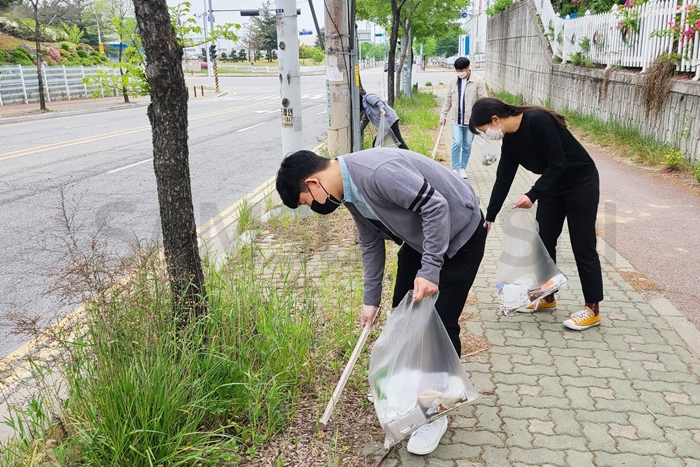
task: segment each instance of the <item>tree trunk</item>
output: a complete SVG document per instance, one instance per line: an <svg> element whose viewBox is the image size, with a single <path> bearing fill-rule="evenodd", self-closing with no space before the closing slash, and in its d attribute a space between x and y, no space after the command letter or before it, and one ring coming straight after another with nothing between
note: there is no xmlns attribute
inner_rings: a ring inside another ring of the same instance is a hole
<svg viewBox="0 0 700 467"><path fill-rule="evenodd" d="M47 111L44 92L44 83L42 69L43 63L40 45L40 31L41 31L38 12L38 2L35 6L33 3L34 10L35 30L35 49L36 63L38 82L38 86L40 109L42 111Z"/></svg>
<svg viewBox="0 0 700 467"><path fill-rule="evenodd" d="M388 55L387 78L387 102L390 106L394 106L394 96L395 70L396 47L397 43L400 21L400 10L404 2L399 5L399 0L391 0L392 6L392 20L390 40L390 46Z"/></svg>
<svg viewBox="0 0 700 467"><path fill-rule="evenodd" d="M402 44L400 55L399 64L399 68L396 73L395 94L397 98L401 96L401 90L403 74L403 69L406 64L406 59L408 51L411 47L410 40L410 21L406 20L403 26L403 32L401 44Z"/></svg>
<svg viewBox="0 0 700 467"><path fill-rule="evenodd" d="M150 88L151 103L147 110L152 129L153 152L165 256L173 295L173 307L176 318L182 323L206 313L205 288L203 271L199 254L192 198L188 156L188 94L181 65L182 47L177 43L171 22L166 0L134 1L135 14L146 57L146 73Z"/></svg>
<svg viewBox="0 0 700 467"><path fill-rule="evenodd" d="M119 52L118 56L118 60L120 64L119 71L120 69L120 75L122 79L122 91L125 104L126 103L130 103L129 98L126 86L124 83L123 78L124 74L123 69L121 65L122 59L123 37L124 36L120 35Z"/></svg>

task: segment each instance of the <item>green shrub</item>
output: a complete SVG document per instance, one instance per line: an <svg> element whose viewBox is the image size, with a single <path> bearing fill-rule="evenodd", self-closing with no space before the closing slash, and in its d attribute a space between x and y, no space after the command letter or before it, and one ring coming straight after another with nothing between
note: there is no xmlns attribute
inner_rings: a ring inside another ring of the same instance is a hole
<svg viewBox="0 0 700 467"><path fill-rule="evenodd" d="M428 81L425 83L425 86L432 86L432 82Z"/></svg>
<svg viewBox="0 0 700 467"><path fill-rule="evenodd" d="M493 16L509 8L513 5L513 0L496 0L492 6L486 10L487 16Z"/></svg>
<svg viewBox="0 0 700 467"><path fill-rule="evenodd" d="M0 62L4 62L9 61L11 56L9 52L5 50L0 49Z"/></svg>
<svg viewBox="0 0 700 467"><path fill-rule="evenodd" d="M697 162L694 167L693 174L696 180L700 183L700 162Z"/></svg>
<svg viewBox="0 0 700 467"><path fill-rule="evenodd" d="M685 157L683 153L679 150L675 148L670 148L664 157L663 163L666 168L671 171L676 171L683 167L685 161Z"/></svg>
<svg viewBox="0 0 700 467"><path fill-rule="evenodd" d="M33 58L23 49L18 47L10 53L10 62L17 65L29 66L33 65Z"/></svg>
<svg viewBox="0 0 700 467"><path fill-rule="evenodd" d="M66 43L62 43L60 47L61 49L66 51L69 52L70 50L70 46Z"/></svg>
<svg viewBox="0 0 700 467"><path fill-rule="evenodd" d="M88 56L87 52L81 49L77 51L78 56L82 58L88 58Z"/></svg>

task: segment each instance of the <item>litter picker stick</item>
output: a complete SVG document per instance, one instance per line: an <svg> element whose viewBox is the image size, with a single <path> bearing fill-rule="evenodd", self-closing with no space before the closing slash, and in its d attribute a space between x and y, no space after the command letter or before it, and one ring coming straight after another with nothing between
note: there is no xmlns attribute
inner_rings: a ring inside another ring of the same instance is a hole
<svg viewBox="0 0 700 467"><path fill-rule="evenodd" d="M438 136L436 141L435 146L432 153L432 159L435 159L436 154L438 146L439 143L441 139L441 135L445 125L440 125L440 128Z"/></svg>
<svg viewBox="0 0 700 467"><path fill-rule="evenodd" d="M320 429L324 431L335 406L338 401L359 356L369 335L371 328L364 328L352 354L345 368L330 400L320 421Z"/></svg>

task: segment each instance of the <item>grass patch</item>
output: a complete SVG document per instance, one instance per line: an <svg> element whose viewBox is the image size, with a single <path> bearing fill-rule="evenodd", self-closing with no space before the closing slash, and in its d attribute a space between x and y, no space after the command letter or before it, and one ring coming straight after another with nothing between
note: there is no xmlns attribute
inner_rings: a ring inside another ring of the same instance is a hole
<svg viewBox="0 0 700 467"><path fill-rule="evenodd" d="M413 92L413 98L401 97L395 101L394 109L395 109L400 118L399 124L406 143L411 150L426 155L430 155L435 142L433 132L438 128L439 122L439 115L435 112L436 102L436 96L431 92Z"/></svg>
<svg viewBox="0 0 700 467"><path fill-rule="evenodd" d="M29 41L21 39L2 33L0 33L0 49L7 50L15 49L17 47L21 45L25 45L30 46L34 51L35 44Z"/></svg>
<svg viewBox="0 0 700 467"><path fill-rule="evenodd" d="M3 467L48 466L100 466L129 467L176 466L232 466L245 457L253 457L290 422L296 411L295 404L303 392L330 396L333 383L355 342L352 336L357 333L357 312L361 303L361 269L357 260L343 265L329 261L308 269L308 260L348 227L337 227L337 220L316 217L288 223L282 233L266 243L252 243L235 252L222 267L205 266L209 309L206 317L179 330L171 313L171 297L158 248L142 248L128 261L128 278L108 296L87 305L81 332L61 340L62 352L49 369L63 381L70 395L58 405L48 404L49 397L36 397L28 408L15 410L11 422L16 429L16 438L0 446L0 463ZM367 389L360 370L349 387Z"/></svg>
<svg viewBox="0 0 700 467"><path fill-rule="evenodd" d="M591 115L568 109L558 111L566 117L567 124L571 130L586 141L612 149L616 153L642 163L653 166L663 166L669 170L692 169L692 162L680 151L671 145L659 142L651 137L642 135L636 127L613 119L606 121L601 120ZM512 105L526 105L523 96L501 92L494 95L505 102ZM550 102L545 102L543 106L551 108Z"/></svg>

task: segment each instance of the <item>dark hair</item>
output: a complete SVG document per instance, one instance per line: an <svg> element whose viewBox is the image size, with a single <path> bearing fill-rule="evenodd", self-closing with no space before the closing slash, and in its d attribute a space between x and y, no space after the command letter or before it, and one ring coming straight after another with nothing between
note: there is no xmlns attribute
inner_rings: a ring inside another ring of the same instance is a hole
<svg viewBox="0 0 700 467"><path fill-rule="evenodd" d="M330 162L329 159L319 156L311 151L305 150L301 150L288 155L282 162L276 178L276 189L283 203L288 207L294 209L299 206L299 197L302 192L308 191L304 181L312 175L317 173L327 168Z"/></svg>
<svg viewBox="0 0 700 467"><path fill-rule="evenodd" d="M454 65L455 69L458 70L465 69L470 66L470 61L468 58L464 57L460 57L455 60Z"/></svg>
<svg viewBox="0 0 700 467"><path fill-rule="evenodd" d="M563 115L540 106L516 106L507 104L499 99L491 97L486 97L477 100L472 107L471 114L469 121L469 128L472 133L478 134L477 127L490 123L494 115L501 118L519 115L528 110L539 110L545 112L555 119L561 127L566 128L566 121Z"/></svg>

